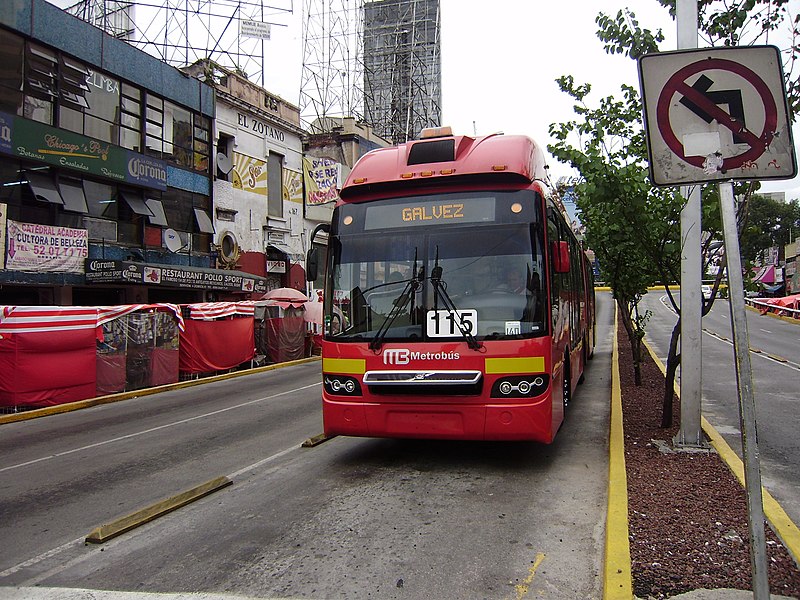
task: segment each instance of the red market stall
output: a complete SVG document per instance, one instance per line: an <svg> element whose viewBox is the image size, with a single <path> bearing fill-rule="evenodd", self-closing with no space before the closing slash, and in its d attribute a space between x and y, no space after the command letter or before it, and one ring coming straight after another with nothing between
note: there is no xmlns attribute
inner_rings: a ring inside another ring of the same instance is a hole
<svg viewBox="0 0 800 600"><path fill-rule="evenodd" d="M98 311L93 307L56 307L1 306L0 311L0 407L27 408L51 406L94 397L96 388L95 364Z"/></svg>
<svg viewBox="0 0 800 600"><path fill-rule="evenodd" d="M180 332L179 372L183 375L193 375L231 369L255 357L254 330L254 314L255 310L253 302L237 302L202 303L183 305L185 329Z"/></svg>
<svg viewBox="0 0 800 600"><path fill-rule="evenodd" d="M277 363L300 359L305 357L307 348L307 341L311 340L307 325L306 306L309 301L308 297L302 292L293 288L278 288L265 293L257 304L264 304L263 331L264 352L271 363Z"/></svg>
<svg viewBox="0 0 800 600"><path fill-rule="evenodd" d="M97 394L100 395L173 383L179 381L179 331L184 325L179 306L172 304L154 304L150 305L130 305L110 307L100 307L100 319L101 335L97 347Z"/></svg>

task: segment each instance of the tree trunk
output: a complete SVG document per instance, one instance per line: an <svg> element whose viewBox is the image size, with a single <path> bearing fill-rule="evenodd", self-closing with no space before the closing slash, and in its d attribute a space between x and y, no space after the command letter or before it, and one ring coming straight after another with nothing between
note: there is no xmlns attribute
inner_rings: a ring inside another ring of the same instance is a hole
<svg viewBox="0 0 800 600"><path fill-rule="evenodd" d="M680 355L677 351L680 332L681 321L679 317L672 331L667 361L662 413L662 417L661 428L670 428L673 424L673 408L674 386L676 372L680 362Z"/></svg>
<svg viewBox="0 0 800 600"><path fill-rule="evenodd" d="M621 318L629 340L631 347L633 361L634 375L634 381L636 386L640 386L642 382L641 379L641 338L635 328L633 322L631 314L627 302L617 300Z"/></svg>

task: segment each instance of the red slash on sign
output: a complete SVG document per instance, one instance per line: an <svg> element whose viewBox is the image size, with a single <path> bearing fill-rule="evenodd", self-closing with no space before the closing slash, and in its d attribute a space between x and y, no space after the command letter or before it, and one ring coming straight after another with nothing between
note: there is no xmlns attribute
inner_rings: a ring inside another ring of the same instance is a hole
<svg viewBox="0 0 800 600"><path fill-rule="evenodd" d="M684 96L680 102L708 122L713 119L721 126L731 130L737 143L745 144L749 147L744 153L724 158L724 169L737 169L747 162L757 160L769 146L775 134L777 123L777 107L768 86L755 72L740 64L729 60L717 58L709 58L688 65L680 69L666 82L658 99L656 117L659 130L666 144L679 158L701 169L707 157L701 156L685 156L682 142L678 140L670 123L669 112L673 97L677 94ZM699 85L691 86L686 81L695 74L711 70L727 71L738 75L755 88L762 101L765 118L763 129L759 135L747 129L740 111L729 106L733 113L727 112L714 102L718 99L713 93L709 94L705 86Z"/></svg>

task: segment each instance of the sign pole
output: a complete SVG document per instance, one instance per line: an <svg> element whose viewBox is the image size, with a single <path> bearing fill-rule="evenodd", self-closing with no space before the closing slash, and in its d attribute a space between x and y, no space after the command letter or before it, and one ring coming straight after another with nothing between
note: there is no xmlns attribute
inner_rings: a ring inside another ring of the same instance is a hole
<svg viewBox="0 0 800 600"><path fill-rule="evenodd" d="M681 187L682 193L687 201L681 212L681 225L680 344L681 363L680 368L680 404L681 408L680 429L674 441L677 446L699 447L703 444L701 416L702 364L702 310L701 281L702 277L701 242L701 190L699 185ZM677 0L676 13L678 44L679 49L697 48L698 9L696 0Z"/></svg>
<svg viewBox="0 0 800 600"><path fill-rule="evenodd" d="M749 351L749 342L738 236L732 182L719 184L720 202L727 268L731 322L733 334L743 456L749 518L752 582L755 600L769 600L768 572L765 533L765 520L763 510L752 372Z"/></svg>

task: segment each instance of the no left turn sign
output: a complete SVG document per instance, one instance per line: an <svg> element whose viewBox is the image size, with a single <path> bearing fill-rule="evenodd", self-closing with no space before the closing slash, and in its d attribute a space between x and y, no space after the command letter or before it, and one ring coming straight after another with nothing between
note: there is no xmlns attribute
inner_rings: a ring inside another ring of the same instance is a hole
<svg viewBox="0 0 800 600"><path fill-rule="evenodd" d="M639 72L643 98L651 177L655 185L678 185L737 179L789 179L796 175L797 169L778 49L772 45L730 48L711 48L644 55L639 61Z"/></svg>

